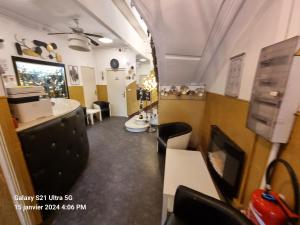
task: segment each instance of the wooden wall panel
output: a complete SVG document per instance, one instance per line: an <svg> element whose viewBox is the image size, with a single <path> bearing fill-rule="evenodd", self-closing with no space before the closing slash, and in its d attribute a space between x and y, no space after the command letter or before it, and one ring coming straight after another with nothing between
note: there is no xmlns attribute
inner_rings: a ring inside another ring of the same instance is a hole
<svg viewBox="0 0 300 225"><path fill-rule="evenodd" d="M97 85L97 92L98 100L101 101L108 101L108 98L107 85Z"/></svg>
<svg viewBox="0 0 300 225"><path fill-rule="evenodd" d="M68 86L69 91L69 95L70 99L72 99L76 100L80 102L81 106L85 106L84 91L83 86Z"/></svg>
<svg viewBox="0 0 300 225"><path fill-rule="evenodd" d="M190 145L193 147L197 147L199 145L200 135L200 128L203 118L205 105L205 101L191 100L161 100L160 98L158 106L159 123L177 122L185 122L191 125L193 129Z"/></svg>
<svg viewBox="0 0 300 225"><path fill-rule="evenodd" d="M12 122L11 115L7 101L6 97L0 97L0 125L3 132L4 137L6 145L8 149L10 158L16 175L16 177L19 183L20 189L23 195L31 196L35 195L31 180L26 164L18 137ZM32 224L40 224L42 220L41 215L39 211L28 211L29 215L31 219L34 223ZM31 202L25 201L26 204L31 205L35 205L36 203L35 201Z"/></svg>
<svg viewBox="0 0 300 225"><path fill-rule="evenodd" d="M263 178L267 163L270 150L272 146L272 144L268 141L261 137L257 136L254 144L254 148L252 154L252 159L250 159L250 166L247 172L244 190L243 191L243 195L241 199L240 200L246 208L247 205L248 206L249 201L251 197L252 192L259 187Z"/></svg>
<svg viewBox="0 0 300 225"><path fill-rule="evenodd" d="M126 94L127 108L127 112L129 116L139 111L139 100L137 100L137 96L136 92L138 88L136 81L135 81L131 83L126 87ZM152 103L156 102L158 99L157 91L156 89L151 92L151 101L144 102L143 104L143 108L147 107L148 106Z"/></svg>
<svg viewBox="0 0 300 225"><path fill-rule="evenodd" d="M268 157L272 144L268 141L254 134L253 132L246 128L247 113L249 104L248 102L212 93L208 93L207 95L205 112L203 117L203 121L200 125L201 148L206 149L210 140L210 125L214 124L219 126L225 133L243 149L244 149L247 155L247 162L244 171L243 180L238 198L234 202L235 206L246 208L248 205L252 192L260 186L266 167ZM291 163L296 172L300 181L300 116L298 113L289 143L283 146L281 157ZM288 176L283 167L280 167L275 171L274 178L272 185L274 190L284 194L286 197L289 203L292 203L292 192Z"/></svg>
<svg viewBox="0 0 300 225"><path fill-rule="evenodd" d="M126 93L127 109L127 113L129 116L139 111L139 101L137 100L137 96L136 92L137 90L137 86L136 82L131 82L126 88Z"/></svg>
<svg viewBox="0 0 300 225"><path fill-rule="evenodd" d="M205 121L202 123L206 126L203 132L203 143L206 143L206 147L209 140L210 134L210 125L217 125L245 151L248 152L252 151L255 134L245 127L248 110L248 102L235 99L215 94L209 93L208 92L207 96Z"/></svg>
<svg viewBox="0 0 300 225"><path fill-rule="evenodd" d="M244 189L247 182L247 178L253 151L255 140L255 134L251 131L245 127L249 104L248 102L216 94L211 93L207 93L205 113L203 118L203 122L200 126L201 146L204 151L207 149L210 139L211 125L216 125L222 130L237 144L245 151L246 155L246 161L244 169L240 192L237 199L235 200L235 204L240 207L242 206L242 201L244 193Z"/></svg>
<svg viewBox="0 0 300 225"><path fill-rule="evenodd" d="M288 144L287 145L283 145L282 151L280 157L285 160L289 162L295 171L296 171L298 180L300 183L300 117L299 113L296 117L296 119L292 133ZM289 176L286 170L283 166L279 166L275 172L274 175L272 184L272 188L277 192L283 193L286 198L288 203L292 206L293 206L293 194L292 187L291 185Z"/></svg>
<svg viewBox="0 0 300 225"><path fill-rule="evenodd" d="M20 225L20 223L15 209L14 204L11 198L11 196L8 189L7 184L4 177L0 166L0 224L2 225L6 224L13 225Z"/></svg>
<svg viewBox="0 0 300 225"><path fill-rule="evenodd" d="M158 101L158 93L157 89L155 89L151 92L151 96L152 102L154 102Z"/></svg>

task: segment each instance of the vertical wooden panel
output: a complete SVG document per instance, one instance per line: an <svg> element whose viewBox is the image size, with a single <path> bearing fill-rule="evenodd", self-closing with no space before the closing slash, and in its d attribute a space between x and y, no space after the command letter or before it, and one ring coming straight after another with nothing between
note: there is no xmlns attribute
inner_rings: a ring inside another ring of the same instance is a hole
<svg viewBox="0 0 300 225"><path fill-rule="evenodd" d="M30 176L27 167L21 147L21 145L17 136L15 129L13 125L12 119L8 105L6 97L0 97L0 125L2 129L5 141L11 161L13 167L20 187L20 191L21 191L23 195L31 196L35 195ZM39 211L28 211L31 221L33 221L33 224L40 224L42 221L41 215ZM36 202L34 200L33 202L25 201L25 204L32 205L36 205Z"/></svg>
<svg viewBox="0 0 300 225"><path fill-rule="evenodd" d="M204 115L205 101L189 100L164 100L160 99L159 102L158 109L159 121L160 123L177 122L185 122L191 125L193 129L191 140L191 147L197 147L199 143L200 132L200 128L203 116Z"/></svg>
<svg viewBox="0 0 300 225"><path fill-rule="evenodd" d="M222 130L237 144L245 151L246 155L246 161L243 173L243 177L239 194L237 199L235 203L240 206L242 205L242 198L244 193L243 191L247 182L246 181L247 176L250 166L252 155L255 139L255 134L245 127L248 110L249 103L248 102L220 95L211 93L207 93L206 105L203 123L202 124L200 130L202 130L201 135L201 145L204 150L206 150L208 146L210 139L211 125L216 125Z"/></svg>
<svg viewBox="0 0 300 225"><path fill-rule="evenodd" d="M97 85L97 90L98 100L101 101L108 101L108 98L107 85Z"/></svg>
<svg viewBox="0 0 300 225"><path fill-rule="evenodd" d="M248 206L249 201L251 197L252 192L260 186L266 167L270 150L272 146L272 144L268 141L261 137L257 136L254 146L253 152L252 154L253 156L250 162L250 166L248 171L248 175L246 178L245 187L243 192L243 197L241 200L244 204L245 207Z"/></svg>
<svg viewBox="0 0 300 225"><path fill-rule="evenodd" d="M139 101L137 99L137 86L136 82L131 82L126 88L126 93L127 109L127 113L129 116L135 113L139 110Z"/></svg>
<svg viewBox="0 0 300 225"><path fill-rule="evenodd" d="M139 105L140 101L138 100L137 99L137 93L138 86L135 80L134 82L130 83L126 88L126 93L127 109L127 113L129 116L139 111ZM150 105L158 100L157 89L154 89L151 93L151 101L144 101L143 104L143 108L144 108Z"/></svg>
<svg viewBox="0 0 300 225"><path fill-rule="evenodd" d="M207 149L210 138L210 125L214 124L217 125L235 142L247 153L247 161L244 172L243 179L239 196L235 201L236 205L244 207L247 207L252 193L255 189L259 187L266 168L267 159L272 145L270 142L256 135L246 127L247 112L249 103L248 102L224 96L211 93L207 93L207 97L206 106L202 124L200 125L201 133L200 132L202 149ZM281 158L285 159L292 165L296 172L298 177L300 176L300 125L300 115L297 115L295 123L289 143L283 146ZM275 172L272 186L274 190L284 194L286 197L288 202L292 205L293 201L292 190L288 176L283 167L279 167Z"/></svg>
<svg viewBox="0 0 300 225"><path fill-rule="evenodd" d="M69 91L69 95L70 99L72 99L76 100L80 102L81 106L85 106L84 91L83 86L68 86Z"/></svg>
<svg viewBox="0 0 300 225"><path fill-rule="evenodd" d="M6 224L13 225L20 225L20 223L10 194L4 177L0 166L0 224L2 225Z"/></svg>
<svg viewBox="0 0 300 225"><path fill-rule="evenodd" d="M299 113L296 117L296 119L292 133L288 144L287 145L283 145L282 152L280 158L284 159L284 160L288 161L295 171L297 175L299 181L300 183L300 116ZM286 198L289 205L293 206L294 199L293 194L293 192L289 176L286 170L283 166L279 166L276 170L274 174L272 185L273 190L277 192L282 193Z"/></svg>

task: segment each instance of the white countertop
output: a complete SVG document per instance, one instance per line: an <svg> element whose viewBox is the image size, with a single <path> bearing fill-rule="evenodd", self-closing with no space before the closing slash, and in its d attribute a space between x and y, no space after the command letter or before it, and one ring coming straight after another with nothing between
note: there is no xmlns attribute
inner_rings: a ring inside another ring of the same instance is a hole
<svg viewBox="0 0 300 225"><path fill-rule="evenodd" d="M40 118L33 121L28 122L24 123L19 123L17 128L16 129L17 132L24 130L43 123L54 119L71 112L80 107L80 103L77 101L72 99L58 98L52 98L51 100L54 104L52 107L53 114L52 116Z"/></svg>
<svg viewBox="0 0 300 225"><path fill-rule="evenodd" d="M205 194L215 198L219 200L219 195L214 184L202 155L199 151L178 150L174 149L167 149L166 154L165 170L164 183L163 194L171 196L174 196L177 188L179 185L183 185Z"/></svg>

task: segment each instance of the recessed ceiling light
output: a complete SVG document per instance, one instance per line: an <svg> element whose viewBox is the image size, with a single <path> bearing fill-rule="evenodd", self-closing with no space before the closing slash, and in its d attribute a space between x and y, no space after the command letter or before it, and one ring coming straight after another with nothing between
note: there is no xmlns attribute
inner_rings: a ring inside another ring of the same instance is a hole
<svg viewBox="0 0 300 225"><path fill-rule="evenodd" d="M98 40L103 43L108 44L112 43L114 41L112 39L104 37L100 38Z"/></svg>
<svg viewBox="0 0 300 225"><path fill-rule="evenodd" d="M141 62L146 62L148 60L144 58L142 58L138 60Z"/></svg>

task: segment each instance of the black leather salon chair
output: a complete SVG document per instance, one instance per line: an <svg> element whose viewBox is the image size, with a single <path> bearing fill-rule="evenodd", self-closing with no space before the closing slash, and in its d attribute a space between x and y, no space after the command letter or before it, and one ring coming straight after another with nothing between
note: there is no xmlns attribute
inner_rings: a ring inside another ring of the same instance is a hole
<svg viewBox="0 0 300 225"><path fill-rule="evenodd" d="M105 101L96 101L93 103L93 107L94 109L98 109L102 112L101 113L100 121L102 121L102 119L106 117L110 117L111 110L110 109L110 103Z"/></svg>
<svg viewBox="0 0 300 225"><path fill-rule="evenodd" d="M168 123L159 125L158 128L158 144L157 148L158 152L165 152L167 148L174 149L187 149L188 145L192 132L192 128L189 124L182 122L171 122L173 123Z"/></svg>
<svg viewBox="0 0 300 225"><path fill-rule="evenodd" d="M191 189L184 186L178 186L175 196L174 207L173 213L169 216L165 224L166 225L253 225L251 221L246 218L246 217L236 209L229 205L225 203L203 194Z"/></svg>

